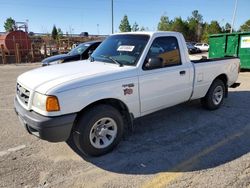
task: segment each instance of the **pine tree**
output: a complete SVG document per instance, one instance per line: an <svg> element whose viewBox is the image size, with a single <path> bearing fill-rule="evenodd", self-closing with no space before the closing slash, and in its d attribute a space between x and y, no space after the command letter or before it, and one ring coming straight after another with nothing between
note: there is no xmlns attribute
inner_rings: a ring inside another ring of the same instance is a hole
<svg viewBox="0 0 250 188"><path fill-rule="evenodd" d="M211 21L210 24L205 23L204 26L203 34L202 37L202 41L204 42L208 42L209 36L209 35L213 34L217 34L222 32L222 29L217 21Z"/></svg>
<svg viewBox="0 0 250 188"><path fill-rule="evenodd" d="M166 16L161 16L160 21L158 24L158 30L161 31L167 31L171 30L171 24L168 17Z"/></svg>
<svg viewBox="0 0 250 188"><path fill-rule="evenodd" d="M135 22L132 27L132 31L134 32L139 31L139 27L137 23Z"/></svg>
<svg viewBox="0 0 250 188"><path fill-rule="evenodd" d="M60 27L59 29L58 27L57 32L57 38L59 39L63 38L63 33Z"/></svg>
<svg viewBox="0 0 250 188"><path fill-rule="evenodd" d="M4 24L4 27L7 32L13 31L14 29L15 24L15 20L10 17L8 18L7 18Z"/></svg>
<svg viewBox="0 0 250 188"><path fill-rule="evenodd" d="M121 23L119 27L119 28L121 32L130 32L131 31L131 27L129 23L127 15L124 15L123 20L122 18Z"/></svg>
<svg viewBox="0 0 250 188"><path fill-rule="evenodd" d="M243 31L250 31L250 20L247 20L244 24L240 26L240 30Z"/></svg>
<svg viewBox="0 0 250 188"><path fill-rule="evenodd" d="M217 34L222 32L222 29L217 21L211 21L210 26L209 24L208 30L209 34Z"/></svg>
<svg viewBox="0 0 250 188"><path fill-rule="evenodd" d="M188 27L189 31L188 36L188 40L193 41L199 41L201 37L202 33L202 29L201 24L202 26L203 16L200 14L199 14L198 10L194 10L191 17L188 17Z"/></svg>
<svg viewBox="0 0 250 188"><path fill-rule="evenodd" d="M146 30L144 26L143 25L140 29L140 31L145 31Z"/></svg>
<svg viewBox="0 0 250 188"><path fill-rule="evenodd" d="M58 32L56 26L54 24L52 31L52 37L54 40L57 39L58 35Z"/></svg>
<svg viewBox="0 0 250 188"><path fill-rule="evenodd" d="M229 33L231 29L231 24L227 23L226 22L225 26L222 27L222 32L225 33Z"/></svg>
<svg viewBox="0 0 250 188"><path fill-rule="evenodd" d="M181 33L183 34L185 38L187 38L189 30L188 25L189 24L185 21L183 21L181 17L176 17L178 18L175 18L171 25L171 29L172 31L176 31Z"/></svg>

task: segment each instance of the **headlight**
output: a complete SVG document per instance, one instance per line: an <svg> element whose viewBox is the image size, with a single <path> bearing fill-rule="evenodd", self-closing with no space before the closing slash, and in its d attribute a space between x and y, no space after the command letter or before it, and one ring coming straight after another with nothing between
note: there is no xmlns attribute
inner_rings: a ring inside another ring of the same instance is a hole
<svg viewBox="0 0 250 188"><path fill-rule="evenodd" d="M47 96L45 95L43 95L39 93L35 92L33 99L32 105L37 108L41 110L46 111L46 102Z"/></svg>
<svg viewBox="0 0 250 188"><path fill-rule="evenodd" d="M34 107L39 109L43 111L46 111L50 112L55 111L59 111L60 109L59 102L56 96L47 96L36 92L34 95L32 104Z"/></svg>
<svg viewBox="0 0 250 188"><path fill-rule="evenodd" d="M48 65L50 65L59 64L63 62L63 60L57 60L55 61L49 62Z"/></svg>

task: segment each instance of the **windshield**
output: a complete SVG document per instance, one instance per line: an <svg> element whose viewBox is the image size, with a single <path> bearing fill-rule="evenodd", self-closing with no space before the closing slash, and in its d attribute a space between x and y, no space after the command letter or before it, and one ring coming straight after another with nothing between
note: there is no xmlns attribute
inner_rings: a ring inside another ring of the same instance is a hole
<svg viewBox="0 0 250 188"><path fill-rule="evenodd" d="M202 46L202 44L201 43L197 43L196 46Z"/></svg>
<svg viewBox="0 0 250 188"><path fill-rule="evenodd" d="M194 48L194 46L192 44L188 43L186 43L187 47L190 48Z"/></svg>
<svg viewBox="0 0 250 188"><path fill-rule="evenodd" d="M91 45L87 43L83 44L80 44L75 48L71 50L68 54L71 55L80 55Z"/></svg>
<svg viewBox="0 0 250 188"><path fill-rule="evenodd" d="M135 66L148 41L149 37L148 35L138 35L128 34L126 35L114 35L109 37L104 41L101 44L94 52L91 56L91 58L95 61L101 61L109 63L115 63L115 61L120 64L123 65L130 65Z"/></svg>

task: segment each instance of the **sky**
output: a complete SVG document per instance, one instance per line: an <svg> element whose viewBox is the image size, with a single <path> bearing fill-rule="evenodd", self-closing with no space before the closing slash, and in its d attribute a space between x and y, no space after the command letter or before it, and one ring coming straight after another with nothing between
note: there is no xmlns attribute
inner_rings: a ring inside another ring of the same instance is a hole
<svg viewBox="0 0 250 188"><path fill-rule="evenodd" d="M37 33L51 33L53 25L62 29L63 33L67 33L78 34L82 32L87 32L90 34L102 34L104 35L111 34L111 0L60 0L36 0L0 0L0 31L4 31L4 23L7 18L10 17L17 21L24 21L28 20L29 31ZM114 31L119 33L119 26L122 19L125 14L127 15L131 26L135 22L137 22L139 26L147 27L151 31L157 30L157 26L162 15L166 15L171 19L178 17L185 19L190 16L193 10L198 10L205 22L209 22L212 20L217 20L223 27L227 22L231 23L232 21L234 6L236 0L113 0L114 4ZM250 0L238 0L238 3L234 28L237 30L242 24L250 18Z"/></svg>

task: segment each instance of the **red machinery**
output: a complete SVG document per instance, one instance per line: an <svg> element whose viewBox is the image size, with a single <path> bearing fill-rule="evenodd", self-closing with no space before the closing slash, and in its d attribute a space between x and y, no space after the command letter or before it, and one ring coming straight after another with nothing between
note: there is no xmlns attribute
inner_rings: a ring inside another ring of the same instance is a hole
<svg viewBox="0 0 250 188"><path fill-rule="evenodd" d="M0 47L3 43L5 53L11 55L15 54L16 46L18 44L19 49L21 57L22 56L27 55L29 52L31 48L31 41L27 33L23 31L19 30L15 31L9 32L3 35L0 35Z"/></svg>

